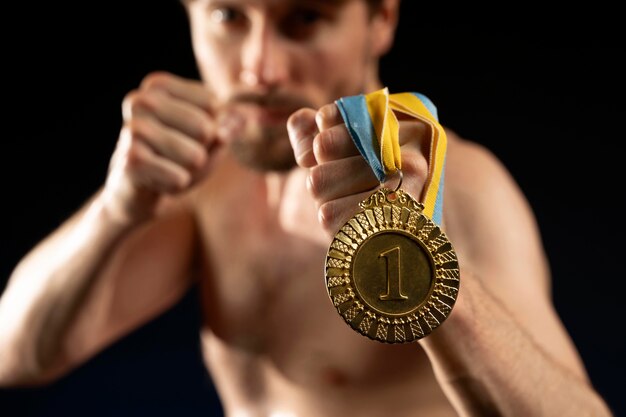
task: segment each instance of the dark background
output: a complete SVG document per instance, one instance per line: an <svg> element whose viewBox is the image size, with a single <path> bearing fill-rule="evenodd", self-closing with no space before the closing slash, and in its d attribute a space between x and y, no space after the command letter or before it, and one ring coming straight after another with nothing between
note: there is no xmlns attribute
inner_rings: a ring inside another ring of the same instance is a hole
<svg viewBox="0 0 626 417"><path fill-rule="evenodd" d="M609 24L611 14L539 20L535 18L514 23L506 13L477 20L448 21L418 7L417 2L404 1L397 44L383 61L382 78L392 91L420 91L437 103L441 123L490 148L509 168L527 196L537 216L553 272L555 306L580 351L592 381L618 416L626 414L626 404L621 391L625 348L622 311L624 207L622 197L624 86L623 47L617 29ZM4 92L2 167L2 231L0 238L0 291L18 260L36 243L68 216L102 183L121 122L120 101L151 70L166 70L197 79L185 14L177 1L160 2L144 0L123 2L48 2L4 17L16 20L16 28L3 40ZM0 416L201 415L222 414L209 376L202 368L196 329L198 321L194 289L178 306L114 345L58 383L37 389L0 391Z"/></svg>

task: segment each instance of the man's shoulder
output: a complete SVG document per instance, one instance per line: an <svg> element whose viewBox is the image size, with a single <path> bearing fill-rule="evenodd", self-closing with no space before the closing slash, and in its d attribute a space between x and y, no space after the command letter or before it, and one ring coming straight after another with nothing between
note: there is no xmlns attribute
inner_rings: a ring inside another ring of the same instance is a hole
<svg viewBox="0 0 626 417"><path fill-rule="evenodd" d="M510 182L511 179L509 171L496 155L488 148L479 142L468 139L461 136L452 130L446 128L446 134L448 141L448 146L446 164L446 179L450 181L460 182L467 186L474 186L479 188L485 185L485 181L492 186L500 182Z"/></svg>
<svg viewBox="0 0 626 417"><path fill-rule="evenodd" d="M474 218L482 218L487 222L494 223L493 216L497 213L502 214L501 219L511 220L514 213L527 217L530 212L528 202L523 191L506 165L487 147L477 142L463 138L450 131L445 173L445 180L446 204L451 212Z"/></svg>

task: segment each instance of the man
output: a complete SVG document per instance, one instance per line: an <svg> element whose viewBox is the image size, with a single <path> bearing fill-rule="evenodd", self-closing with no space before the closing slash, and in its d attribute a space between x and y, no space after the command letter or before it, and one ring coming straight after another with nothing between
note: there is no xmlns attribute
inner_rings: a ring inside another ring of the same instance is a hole
<svg viewBox="0 0 626 417"><path fill-rule="evenodd" d="M4 386L43 384L58 378L176 303L193 283L200 285L203 311L202 339L205 358L227 415L288 415L301 416L368 415L479 415L573 415L610 416L610 411L590 385L576 350L550 304L548 267L531 209L505 169L484 149L449 132L443 227L455 247L462 270L461 289L452 314L435 332L414 344L388 345L369 340L347 327L329 302L321 277L326 251L334 233L355 212L357 205L378 183L353 144L335 104L337 98L381 89L377 61L392 46L398 11L398 1L192 0L185 3L191 23L193 44L203 84L164 73L151 74L123 102L124 123L106 182L86 205L32 251L17 266L0 301L0 381ZM425 125L406 121L401 129L404 187L411 195L420 196L427 171Z"/></svg>

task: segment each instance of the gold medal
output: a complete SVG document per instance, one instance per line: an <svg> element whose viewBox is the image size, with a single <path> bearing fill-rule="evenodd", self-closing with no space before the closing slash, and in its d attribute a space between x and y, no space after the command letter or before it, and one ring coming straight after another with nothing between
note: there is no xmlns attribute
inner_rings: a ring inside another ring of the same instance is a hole
<svg viewBox="0 0 626 417"><path fill-rule="evenodd" d="M325 282L330 300L346 323L354 330L371 339L386 343L404 343L416 341L428 335L445 321L453 309L460 287L460 270L456 253L450 241L437 223L441 221L443 194L443 168L445 160L446 141L445 132L424 102L425 97L415 93L389 94L387 88L373 93L339 99L337 104L355 144L381 182L380 188L359 204L360 210L340 228L333 239L327 253L325 265ZM398 111L416 118L431 127L431 149L429 157L429 169L423 192L423 203L417 201L401 189L402 179L398 126L394 111ZM387 175L395 172L400 173L400 183L394 191L382 185Z"/></svg>
<svg viewBox="0 0 626 417"><path fill-rule="evenodd" d="M327 253L325 273L326 285L330 299L347 324L360 333L372 339L388 343L403 343L415 341L429 334L447 318L453 307L458 293L460 273L456 254L449 240L437 225L423 213L423 206L402 190L393 191L387 188L381 188L360 204L361 209L337 232Z"/></svg>

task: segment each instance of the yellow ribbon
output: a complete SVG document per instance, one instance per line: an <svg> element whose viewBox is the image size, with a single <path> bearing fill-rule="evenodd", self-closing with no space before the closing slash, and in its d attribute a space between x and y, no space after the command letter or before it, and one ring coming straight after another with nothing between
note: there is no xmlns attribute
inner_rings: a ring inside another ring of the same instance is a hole
<svg viewBox="0 0 626 417"><path fill-rule="evenodd" d="M447 139L445 131L436 118L416 95L412 93L403 93L389 94L388 88L384 88L365 95L365 99L373 126L376 134L381 162L386 174L392 174L401 168L401 156L399 138L399 122L394 112L400 112L410 116L430 126L430 150L428 158L428 172L422 195L421 201L424 205L424 213L432 219L437 206L441 210L442 194L443 188L442 183L447 145Z"/></svg>

